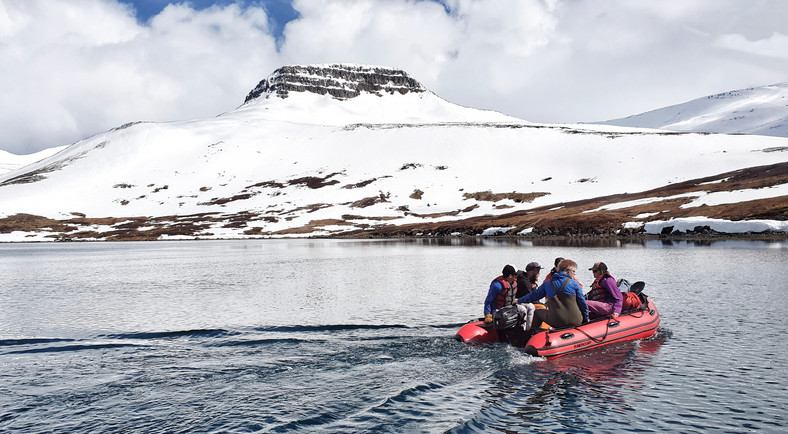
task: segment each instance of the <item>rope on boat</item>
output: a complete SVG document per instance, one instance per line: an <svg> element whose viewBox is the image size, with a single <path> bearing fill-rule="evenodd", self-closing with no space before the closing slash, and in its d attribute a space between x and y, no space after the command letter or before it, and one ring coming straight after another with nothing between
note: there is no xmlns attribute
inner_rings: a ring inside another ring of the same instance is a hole
<svg viewBox="0 0 788 434"><path fill-rule="evenodd" d="M583 330L576 326L575 329L579 331L594 342L599 343L604 342L609 332L611 322L615 319L609 316L606 326L606 331L604 335L599 340L590 335ZM634 317L635 313L640 313L641 316L636 318L642 317L648 310L648 304L643 302L643 305L638 312L632 312L630 315Z"/></svg>
<svg viewBox="0 0 788 434"><path fill-rule="evenodd" d="M598 343L604 342L609 332L610 324L612 319L614 318L609 318L607 323L606 325L606 329L605 334L601 337L603 338L599 339L595 338L587 333L583 330L579 328L576 327L576 330L580 331L580 332L593 341L593 342Z"/></svg>

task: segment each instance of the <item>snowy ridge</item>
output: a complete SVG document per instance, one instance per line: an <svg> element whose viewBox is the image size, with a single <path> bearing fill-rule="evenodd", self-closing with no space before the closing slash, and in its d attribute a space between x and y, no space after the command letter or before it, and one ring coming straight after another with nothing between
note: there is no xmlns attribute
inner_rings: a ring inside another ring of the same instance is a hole
<svg viewBox="0 0 788 434"><path fill-rule="evenodd" d="M712 95L687 102L620 119L616 119L597 123L620 126L663 129L676 131L758 135L788 137L788 83L780 83L764 87L743 89Z"/></svg>
<svg viewBox="0 0 788 434"><path fill-rule="evenodd" d="M59 146L57 147L49 148L32 154L20 155L13 154L3 150L0 150L0 175L19 169L28 165L44 159L57 153L65 149L68 146Z"/></svg>

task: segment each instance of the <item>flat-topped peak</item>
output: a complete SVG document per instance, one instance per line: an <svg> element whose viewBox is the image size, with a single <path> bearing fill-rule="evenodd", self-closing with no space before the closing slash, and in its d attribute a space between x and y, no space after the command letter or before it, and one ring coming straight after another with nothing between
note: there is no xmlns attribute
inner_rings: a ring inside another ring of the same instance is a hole
<svg viewBox="0 0 788 434"><path fill-rule="evenodd" d="M401 70L387 67L378 66L347 64L325 64L321 65L290 65L279 68L255 87L246 97L245 103L262 96L268 97L275 96L282 98L287 98L290 92L308 92L324 95L328 94L335 98L343 100L356 97L365 92L379 96L386 94L405 94L411 92L419 93L427 91L420 83Z"/></svg>

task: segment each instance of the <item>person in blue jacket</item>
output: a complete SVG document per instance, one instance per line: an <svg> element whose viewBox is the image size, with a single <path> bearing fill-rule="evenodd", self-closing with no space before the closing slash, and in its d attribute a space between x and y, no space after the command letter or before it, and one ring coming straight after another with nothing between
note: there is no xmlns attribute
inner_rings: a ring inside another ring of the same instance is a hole
<svg viewBox="0 0 788 434"><path fill-rule="evenodd" d="M491 283L484 304L485 323L492 323L495 311L504 307L513 305L517 289L517 269L512 265L506 265L502 271L502 275L494 279Z"/></svg>
<svg viewBox="0 0 788 434"><path fill-rule="evenodd" d="M589 321L588 309L581 285L574 279L578 264L571 260L565 259L558 264L556 272L535 291L518 299L514 300L513 304L524 303L530 303L545 297L547 309L536 309L531 329L538 329L544 321L553 328L576 326Z"/></svg>

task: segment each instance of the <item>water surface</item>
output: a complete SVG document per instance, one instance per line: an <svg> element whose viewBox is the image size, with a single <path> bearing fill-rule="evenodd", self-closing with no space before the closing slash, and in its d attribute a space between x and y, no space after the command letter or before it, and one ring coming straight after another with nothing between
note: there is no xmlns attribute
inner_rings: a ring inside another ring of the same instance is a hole
<svg viewBox="0 0 788 434"><path fill-rule="evenodd" d="M122 432L334 432L647 431L652 432L781 431L788 402L784 356L788 298L784 292L788 246L783 242L660 243L534 246L530 241L454 240L292 240L25 244L0 244L0 429L24 432L81 431ZM558 255L580 263L579 279L588 286L593 276L583 270L602 259L615 277L646 281L646 292L659 307L663 322L656 337L544 362L505 345L470 346L454 341L453 334L465 321L480 316L488 285L507 262L523 267L534 259L547 266Z"/></svg>

